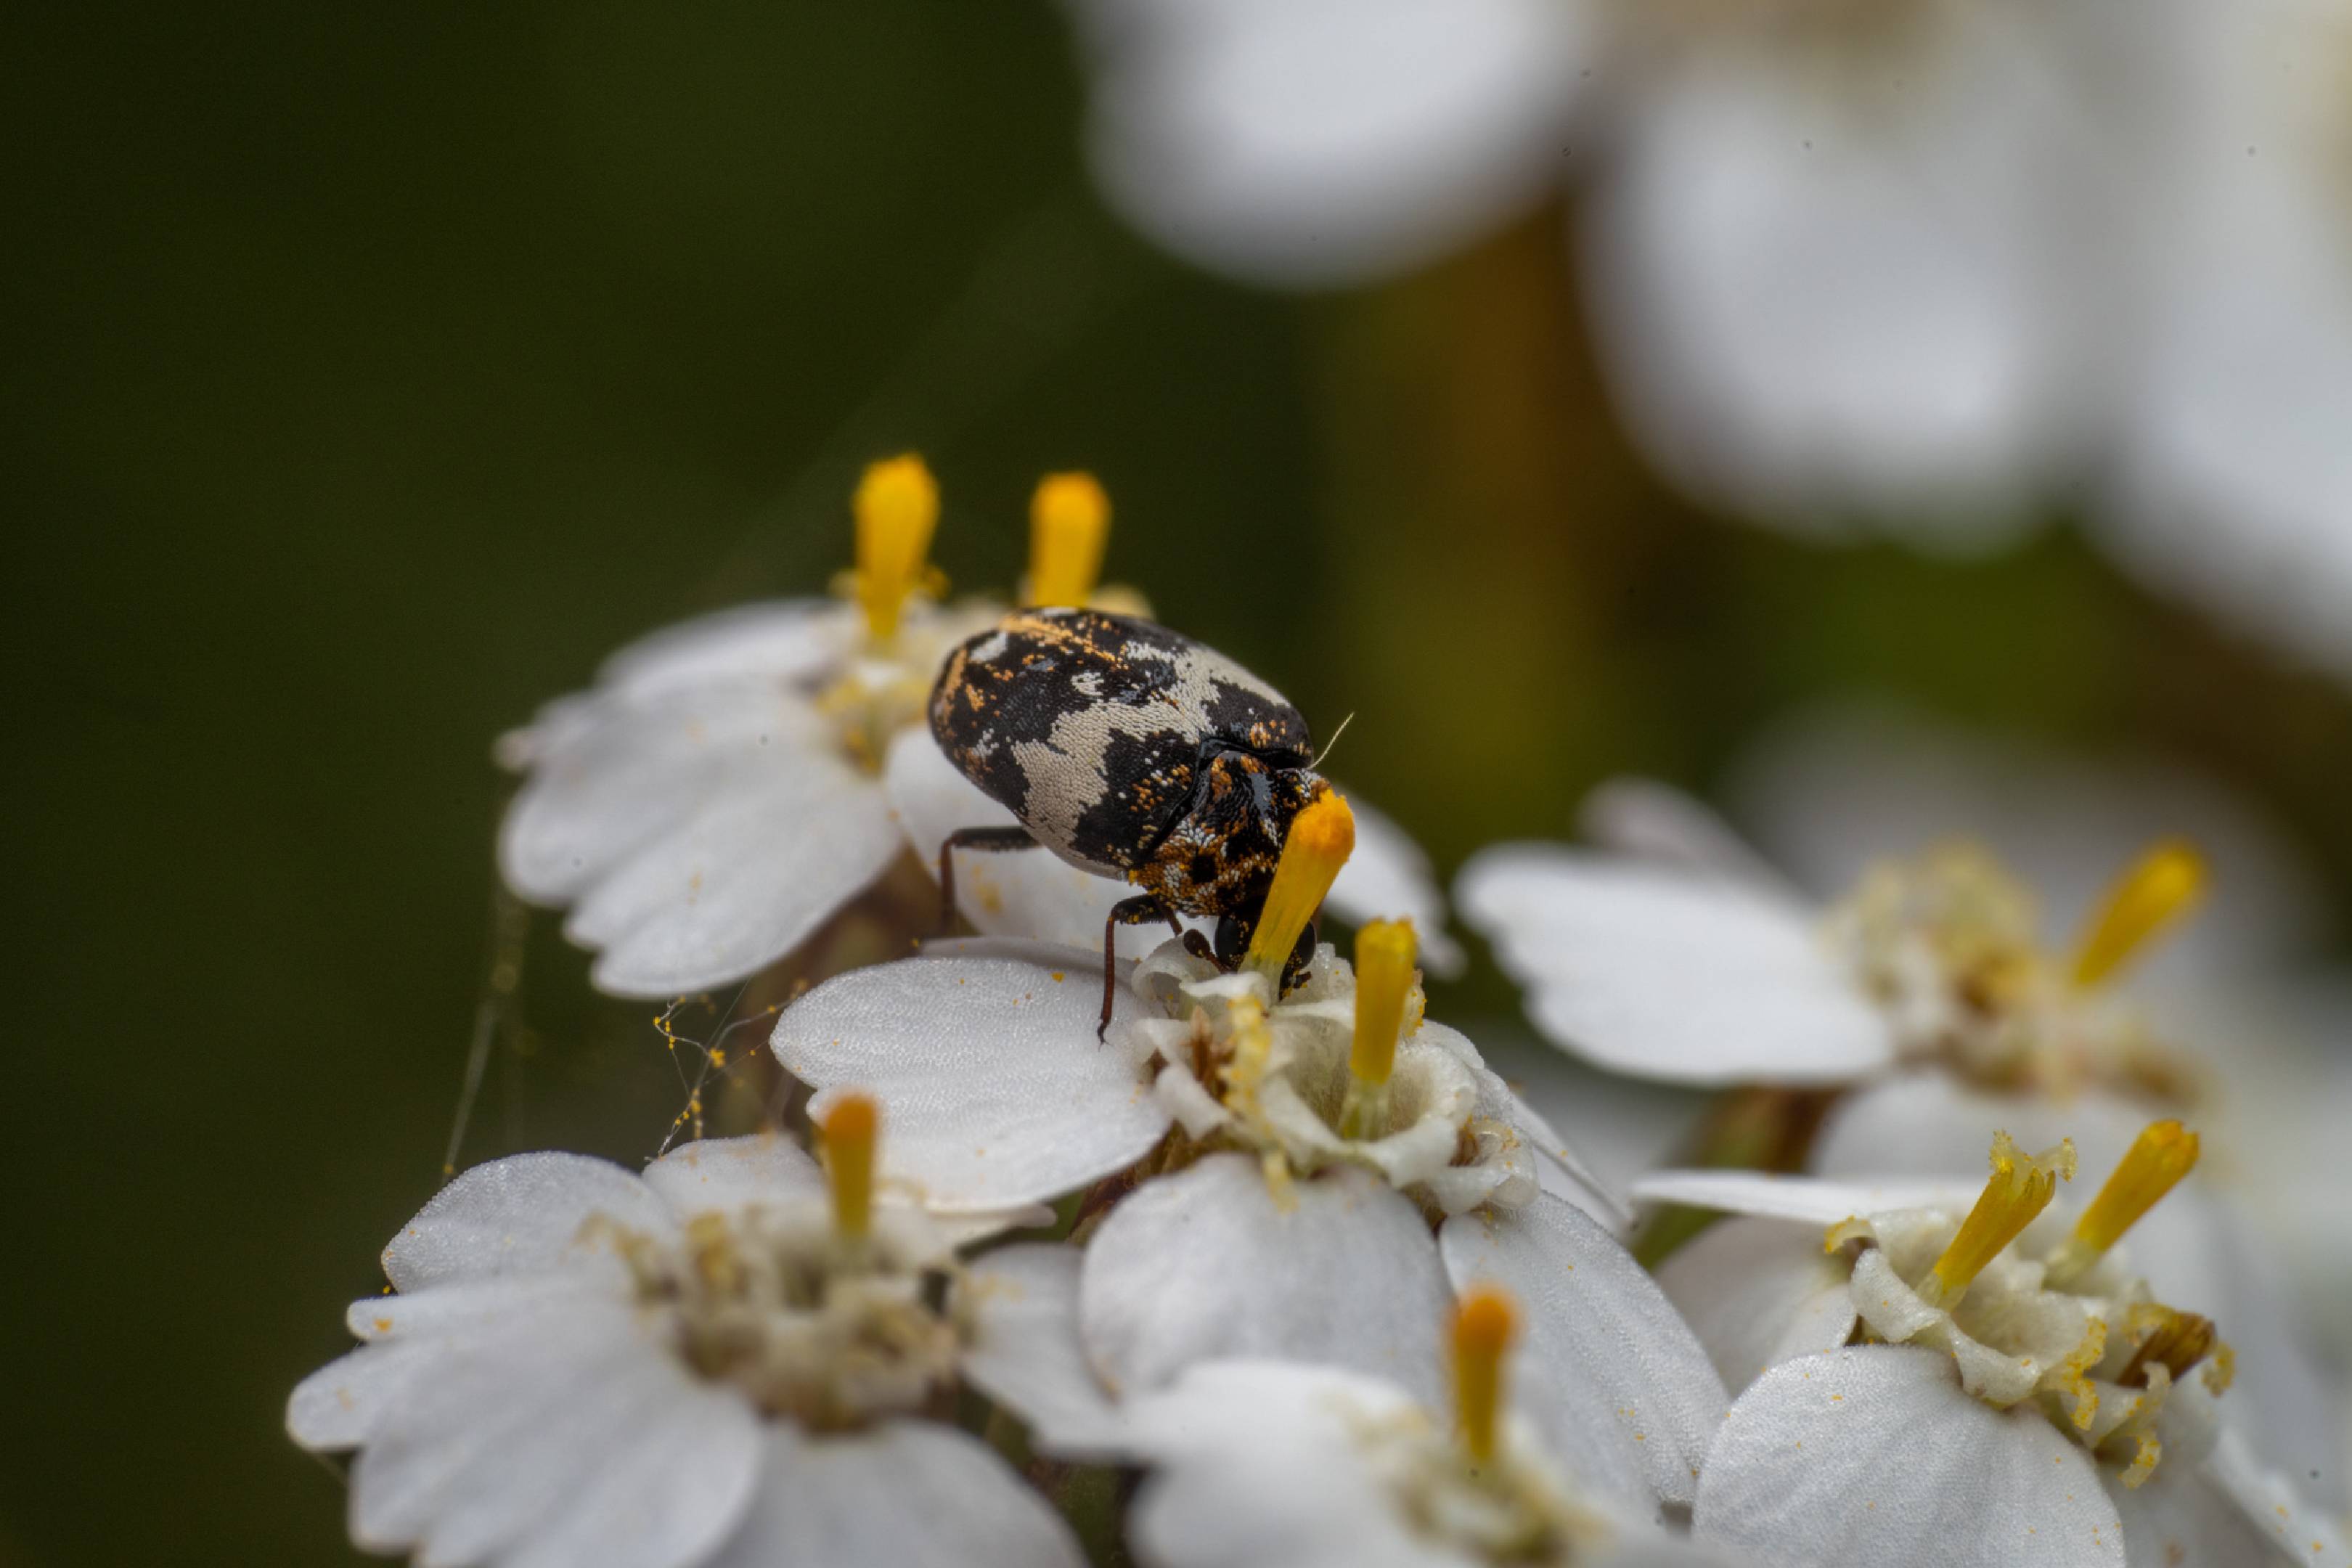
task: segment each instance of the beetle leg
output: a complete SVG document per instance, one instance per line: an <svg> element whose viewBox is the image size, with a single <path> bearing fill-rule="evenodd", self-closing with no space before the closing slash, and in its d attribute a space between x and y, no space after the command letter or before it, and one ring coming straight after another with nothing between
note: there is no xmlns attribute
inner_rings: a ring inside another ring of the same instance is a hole
<svg viewBox="0 0 2352 1568"><path fill-rule="evenodd" d="M938 863L938 879L941 891L939 933L943 937L953 931L957 910L955 897L953 852L959 848L994 852L1006 852L1039 847L1036 840L1024 826L989 826L966 827L950 833L941 843Z"/></svg>
<svg viewBox="0 0 2352 1568"><path fill-rule="evenodd" d="M1165 918L1173 921L1173 912L1157 895L1144 894L1124 899L1111 907L1106 921L1104 941L1104 987L1102 1010L1097 1030L1098 1042L1105 1038L1111 1017L1116 989L1116 932L1118 926L1139 924Z"/></svg>

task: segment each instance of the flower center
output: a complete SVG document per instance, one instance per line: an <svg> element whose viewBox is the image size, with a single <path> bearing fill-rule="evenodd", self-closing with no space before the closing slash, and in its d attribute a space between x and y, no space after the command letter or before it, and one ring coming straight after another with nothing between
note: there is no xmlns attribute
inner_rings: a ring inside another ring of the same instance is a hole
<svg viewBox="0 0 2352 1568"><path fill-rule="evenodd" d="M2037 1262L2011 1248L2050 1201L2056 1181L2074 1168L2071 1142L2028 1159L2002 1133L1994 1140L1992 1175L1978 1203L1927 1264L1928 1252L1952 1226L1948 1217L1934 1210L1905 1211L1846 1220L1828 1232L1832 1251L1859 1241L1849 1294L1872 1338L1937 1347L1953 1356L1967 1392L2003 1408L2034 1398L2051 1422L2092 1453L2122 1465L2125 1485L2137 1489L2151 1474L2162 1451L2157 1426L2178 1379L2202 1363L2207 1393L2220 1394L2231 1381L2231 1356L2209 1321L2155 1301L2144 1281L2100 1266L2109 1248L2194 1166L2198 1139L2175 1121L2147 1127L2067 1236ZM2204 1424L2191 1419L2189 1436L2210 1441Z"/></svg>
<svg viewBox="0 0 2352 1568"><path fill-rule="evenodd" d="M856 1426L879 1415L927 1407L950 1386L971 1326L955 1299L956 1268L951 1254L912 1215L905 1226L878 1225L872 1201L877 1113L871 1100L850 1095L836 1104L824 1122L830 1202L790 1202L699 1214L688 1221L681 1247L666 1247L643 1236L623 1233L619 1243L641 1302L672 1313L679 1354L700 1376L734 1384L763 1409L821 1430Z"/></svg>
<svg viewBox="0 0 2352 1568"><path fill-rule="evenodd" d="M1287 833L1274 878L1246 952L1244 967L1265 979L1271 993L1279 996L1284 968L1297 942L1315 915L1354 847L1353 815L1343 798L1326 784L1312 801L1298 812Z"/></svg>
<svg viewBox="0 0 2352 1568"><path fill-rule="evenodd" d="M1036 606L1083 606L1092 598L1099 577L1110 521L1110 505L1106 492L1091 474L1074 472L1045 476L1034 493L1031 512L1031 552L1026 602Z"/></svg>
<svg viewBox="0 0 2352 1568"><path fill-rule="evenodd" d="M906 600L924 578L928 550L939 515L938 484L919 456L908 454L869 465L853 500L856 554L856 594L866 617L870 639L877 645L887 645L896 637Z"/></svg>
<svg viewBox="0 0 2352 1568"><path fill-rule="evenodd" d="M2075 949L2072 979L2078 987L2096 986L2115 974L2143 952L2152 939L2177 922L2201 900L2207 879L2203 858L2187 841L2168 838L2151 847L2120 876L2091 919Z"/></svg>

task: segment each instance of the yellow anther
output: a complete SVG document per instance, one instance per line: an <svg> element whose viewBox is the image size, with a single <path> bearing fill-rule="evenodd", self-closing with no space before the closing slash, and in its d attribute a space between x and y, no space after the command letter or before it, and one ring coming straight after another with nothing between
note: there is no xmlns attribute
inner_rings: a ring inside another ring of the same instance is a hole
<svg viewBox="0 0 2352 1568"><path fill-rule="evenodd" d="M2200 1137L2177 1120L2152 1122L2140 1134L2078 1220L2071 1236L2049 1259L2047 1277L2051 1285L2063 1287L2084 1272L2195 1167L2199 1155Z"/></svg>
<svg viewBox="0 0 2352 1568"><path fill-rule="evenodd" d="M2077 986L2094 986L2109 978L2146 947L2151 939L2191 910L2201 899L2207 881L2206 863L2192 845L2175 837L2156 843L2118 879L2093 916L2075 949L2073 978Z"/></svg>
<svg viewBox="0 0 2352 1568"><path fill-rule="evenodd" d="M1388 1088L1416 973L1416 934L1409 920L1371 921L1360 931L1355 942L1356 986L1349 1080L1342 1108L1339 1129L1342 1137L1375 1140L1388 1133Z"/></svg>
<svg viewBox="0 0 2352 1568"><path fill-rule="evenodd" d="M1489 1462L1496 1453L1504 1406L1503 1360L1517 1332L1518 1311L1508 1294L1492 1286L1475 1286L1460 1300L1452 1328L1452 1355L1458 1429L1463 1448L1475 1465Z"/></svg>
<svg viewBox="0 0 2352 1568"><path fill-rule="evenodd" d="M866 470L852 502L856 526L856 592L871 637L879 643L895 637L907 596L923 578L927 555L939 513L938 484L919 457L908 454L871 464Z"/></svg>
<svg viewBox="0 0 2352 1568"><path fill-rule="evenodd" d="M1028 601L1038 606L1085 605L1092 596L1099 577L1110 521L1110 504L1104 489L1091 474L1076 472L1048 475L1039 483L1032 500Z"/></svg>
<svg viewBox="0 0 2352 1568"><path fill-rule="evenodd" d="M1245 964L1278 990L1286 962L1353 849L1355 834L1352 814L1343 798L1326 784L1292 822L1245 958Z"/></svg>
<svg viewBox="0 0 2352 1568"><path fill-rule="evenodd" d="M1417 942L1411 920L1376 921L1360 930L1355 943L1356 996L1350 1069L1354 1079L1370 1085L1385 1085L1391 1075L1408 997L1416 975Z"/></svg>
<svg viewBox="0 0 2352 1568"><path fill-rule="evenodd" d="M822 1125L824 1158L830 1184L836 1234L846 1243L862 1243L870 1228L878 1112L875 1100L866 1095L854 1093L842 1096L827 1110Z"/></svg>
<svg viewBox="0 0 2352 1568"><path fill-rule="evenodd" d="M2073 1179L2076 1156L2070 1139L2035 1157L2024 1155L2004 1131L1996 1133L1990 1154L1991 1174L1978 1201L1928 1274L1915 1289L1931 1305L1954 1305L1982 1269L2048 1205L2059 1179Z"/></svg>

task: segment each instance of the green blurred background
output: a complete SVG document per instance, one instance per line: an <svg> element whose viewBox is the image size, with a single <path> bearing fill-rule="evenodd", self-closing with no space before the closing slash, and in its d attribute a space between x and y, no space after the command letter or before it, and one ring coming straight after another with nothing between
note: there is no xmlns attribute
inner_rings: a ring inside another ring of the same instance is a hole
<svg viewBox="0 0 2352 1568"><path fill-rule="evenodd" d="M436 1185L491 938L491 838L505 791L488 745L638 631L747 595L819 590L846 560L845 491L865 459L911 445L931 458L948 494L937 554L959 586L1004 590L1020 568L1027 488L1045 468L1092 467L1118 502L1111 574L1281 684L1322 726L1356 713L1334 768L1416 831L1445 867L1502 835L1564 832L1583 786L1624 767L1704 784L1754 727L1804 698L1862 687L2083 745L2154 744L2252 791L2308 837L2338 899L2352 881L2352 726L2343 697L2135 594L2063 528L2000 561L1939 564L1879 547L1820 552L1690 513L1643 472L1604 415L1569 286L1556 211L1402 286L1307 302L1249 295L1184 272L1118 230L1087 192L1069 41L1050 5L719 4L72 8L18 15L2 70L16 240L7 248L8 688L21 750L5 773L17 971L5 1383L18 1440L0 1475L0 1563L320 1563L343 1555L341 1481L281 1436L286 1391L342 1346L341 1305L376 1286L375 1249ZM519 1048L504 1050L464 1159L551 1143L642 1156L681 1098L640 1006L597 1000L545 917L531 931ZM1510 994L1482 968L1455 1005L1507 1009Z"/></svg>

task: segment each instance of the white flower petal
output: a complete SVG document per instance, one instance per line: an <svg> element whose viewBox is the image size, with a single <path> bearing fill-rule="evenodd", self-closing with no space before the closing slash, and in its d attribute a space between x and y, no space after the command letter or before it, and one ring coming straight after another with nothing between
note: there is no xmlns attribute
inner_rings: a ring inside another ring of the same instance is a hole
<svg viewBox="0 0 2352 1568"><path fill-rule="evenodd" d="M886 1180L908 1185L940 1213L989 1209L1050 1199L1133 1163L1155 1144L1171 1123L1124 1052L1096 1038L1100 1003L1098 958L1074 950L1035 948L1030 956L923 956L853 972L824 984L783 1011L772 1044L786 1070L820 1089L854 1088L875 1096L883 1108L879 1171ZM1117 993L1113 1028L1139 1010L1124 985Z"/></svg>
<svg viewBox="0 0 2352 1568"><path fill-rule="evenodd" d="M975 1335L960 1362L964 1376L1029 1425L1036 1447L1066 1457L1087 1458L1117 1451L1121 1430L1120 1413L1086 1360L1079 1334L1078 1299L1084 1254L1067 1246L1032 1244L1003 1247L976 1261L968 1272L966 1289L974 1316Z"/></svg>
<svg viewBox="0 0 2352 1568"><path fill-rule="evenodd" d="M2127 1563L2164 1565L2260 1564L2271 1560L2271 1537L2203 1466L2176 1458L2168 1443L2163 1459L2137 1490L2110 1479L2107 1489L2123 1527ZM2284 1547L2288 1522L2273 1517L2272 1523ZM2305 1552L2289 1551L2287 1561L2320 1562ZM2342 1568L2346 1560L2338 1555L2332 1568Z"/></svg>
<svg viewBox="0 0 2352 1568"><path fill-rule="evenodd" d="M1085 1560L1067 1525L992 1449L966 1433L931 1422L894 1419L865 1433L804 1434L783 1423L771 1426L756 1500L735 1537L711 1563L711 1568L1080 1568Z"/></svg>
<svg viewBox="0 0 2352 1568"><path fill-rule="evenodd" d="M774 1131L731 1138L701 1140L684 1144L648 1164L642 1179L681 1216L714 1210L786 1202L822 1195L827 1188L818 1163L794 1141Z"/></svg>
<svg viewBox="0 0 2352 1568"><path fill-rule="evenodd" d="M583 1264L605 1252L605 1244L582 1229L593 1215L632 1230L665 1237L676 1228L670 1210L644 1181L609 1162L577 1154L546 1152L512 1156L471 1168L436 1194L383 1251L383 1265L389 1280L404 1292L443 1282L534 1272Z"/></svg>
<svg viewBox="0 0 2352 1568"><path fill-rule="evenodd" d="M1843 1263L1824 1251L1822 1231L1814 1226L1773 1219L1737 1217L1714 1225L1673 1253L1656 1268L1656 1281L1700 1341L1727 1389L1736 1397L1761 1373L1782 1361L1843 1347L1857 1322Z"/></svg>
<svg viewBox="0 0 2352 1568"><path fill-rule="evenodd" d="M1750 1171L1679 1170L1662 1172L1638 1179L1633 1187L1636 1200L1646 1203L1670 1203L1732 1214L1802 1222L1825 1227L1847 1218L1901 1209L1957 1205L1962 1213L1973 1202L1979 1185L1958 1179L1864 1182L1780 1175Z"/></svg>
<svg viewBox="0 0 2352 1568"><path fill-rule="evenodd" d="M1466 954L1446 930L1447 906L1427 856L1402 827L1353 794L1347 795L1355 822L1354 848L1329 890L1326 907L1339 919L1357 926L1380 919L1410 919L1414 926L1421 964L1430 974L1442 978L1457 978L1466 965Z"/></svg>
<svg viewBox="0 0 2352 1568"><path fill-rule="evenodd" d="M1584 52L1582 11L1538 0L1085 0L1073 8L1092 67L1092 162L1111 202L1156 241L1189 258L1248 279L1290 285L1341 283L1391 274L1434 258L1530 205L1558 179L1560 142Z"/></svg>
<svg viewBox="0 0 2352 1568"><path fill-rule="evenodd" d="M364 1344L312 1373L298 1384L289 1401L286 1420L288 1433L299 1447L314 1451L338 1451L356 1447L368 1439L383 1410L425 1372L443 1347L431 1342L401 1342Z"/></svg>
<svg viewBox="0 0 2352 1568"><path fill-rule="evenodd" d="M587 893L566 922L566 935L581 945L602 949L592 974L599 988L616 994L655 997L685 994L740 980L789 952L883 871L905 847L878 787L844 761L805 759L756 786L731 790L673 831L645 845Z"/></svg>
<svg viewBox="0 0 2352 1568"><path fill-rule="evenodd" d="M1157 1463L1135 1505L1129 1531L1146 1561L1169 1568L1456 1568L1470 1560L1421 1536L1407 1521L1381 1477L1361 1452L1364 1433L1427 1417L1393 1384L1341 1369L1290 1363L1235 1360L1195 1364L1168 1387L1136 1400L1132 1416L1139 1448Z"/></svg>
<svg viewBox="0 0 2352 1568"><path fill-rule="evenodd" d="M1632 1206L1620 1190L1593 1169L1547 1120L1496 1074L1481 1068L1481 1090L1496 1095L1499 1104L1492 1112L1482 1102L1481 1112L1498 1115L1518 1130L1537 1156L1537 1175L1542 1190L1568 1201L1605 1227L1621 1234L1633 1219Z"/></svg>
<svg viewBox="0 0 2352 1568"><path fill-rule="evenodd" d="M590 1303L570 1313L546 1313L441 1358L383 1413L352 1469L352 1533L361 1545L378 1550L415 1547L423 1563L467 1563L492 1556L511 1568L679 1568L700 1560L728 1534L751 1497L759 1449L759 1421L738 1394L696 1380L659 1337L667 1325L645 1321L627 1306Z"/></svg>
<svg viewBox="0 0 2352 1568"><path fill-rule="evenodd" d="M1685 792L1658 781L1630 775L1608 778L1587 794L1579 808L1578 826L1583 838L1613 854L1717 877L1784 897L1798 897L1784 876L1761 857L1708 805Z"/></svg>
<svg viewBox="0 0 2352 1568"><path fill-rule="evenodd" d="M520 1314L565 1306L598 1291L599 1284L583 1279L582 1268L568 1267L542 1273L526 1273L446 1281L411 1290L361 1299L346 1310L346 1330L362 1341L448 1336L480 1331ZM608 1294L616 1299L628 1289L628 1276L618 1254L600 1251L596 1258L611 1281Z"/></svg>
<svg viewBox="0 0 2352 1568"><path fill-rule="evenodd" d="M1828 952L1804 911L1784 900L1707 876L1544 847L1504 846L1480 852L1465 868L1455 889L1464 918L1487 936L1502 965L1530 990L1529 1016L1552 1041L1614 1071L1687 1082L1834 1082L1868 1074L1890 1063L1894 1047L1886 1025Z"/></svg>
<svg viewBox="0 0 2352 1568"><path fill-rule="evenodd" d="M1041 847L1013 851L958 850L954 867L959 910L979 931L1099 951L1110 908L1135 891L1129 884L1080 869ZM925 728L917 727L902 732L891 744L884 783L904 832L927 870L936 875L940 847L950 833L967 827L1018 826L1017 817L960 774ZM1159 938L1155 931L1123 933L1139 952Z"/></svg>
<svg viewBox="0 0 2352 1568"><path fill-rule="evenodd" d="M2087 432L2082 408L2102 312L2071 291L2099 281L2078 263L2102 189L2085 142L2079 87L2055 66L2046 10L1965 5L1917 15L1920 47L1895 59L1859 38L1833 50L1799 40L1739 37L1647 79L1621 121L1609 177L1585 213L1588 267L1605 363L1633 431L1681 481L1714 501L1811 531L1866 512L1898 520L1934 544L1982 547L2017 531L2032 489Z"/></svg>
<svg viewBox="0 0 2352 1568"><path fill-rule="evenodd" d="M2316 1568L2342 1568L2352 1562L2352 1547L2347 1547L2344 1525L2311 1504L2290 1480L2263 1468L2238 1432L2223 1432L2206 1466L2210 1479L2261 1534L2267 1536L2289 1561Z"/></svg>
<svg viewBox="0 0 2352 1568"><path fill-rule="evenodd" d="M1736 1547L1772 1563L1937 1564L1939 1568L2080 1568L2125 1563L2121 1527L2093 1461L2031 1406L2002 1413L1960 1392L1949 1358L1935 1352L1902 1346L1867 1346L1785 1362L1759 1378L1732 1407L1701 1476L1694 1523L1698 1538Z"/></svg>
<svg viewBox="0 0 2352 1568"><path fill-rule="evenodd" d="M1391 1378L1427 1403L1441 1393L1438 1343L1452 1296L1424 1222L1413 1204L1368 1173L1348 1168L1293 1185L1287 1207L1272 1195L1255 1161L1223 1152L1174 1175L1148 1182L1118 1204L1089 1244L1081 1286L1081 1326L1087 1354L1108 1384L1127 1397L1166 1383L1188 1364L1211 1358L1271 1355L1350 1368Z"/></svg>
<svg viewBox="0 0 2352 1568"><path fill-rule="evenodd" d="M1445 1270L1458 1289L1482 1280L1500 1284L1518 1299L1528 1316L1524 1344L1513 1363L1518 1405L1539 1427L1551 1449L1580 1481L1630 1502L1690 1501L1700 1465L1728 1400L1706 1354L1656 1284L1613 1237L1565 1201L1542 1196L1522 1209L1456 1216L1439 1234Z"/></svg>
<svg viewBox="0 0 2352 1568"><path fill-rule="evenodd" d="M827 724L801 695L766 680L742 679L639 697L599 692L562 700L543 717L530 743L531 773L508 811L499 837L499 865L509 883L526 898L552 905L581 897L644 847L727 799L776 791L787 802L808 791L800 776L837 768L838 743Z"/></svg>
<svg viewBox="0 0 2352 1568"><path fill-rule="evenodd" d="M599 672L599 687L640 695L696 686L713 679L764 677L780 684L806 680L843 657L862 632L861 611L843 600L803 598L743 604L657 630L610 655Z"/></svg>

